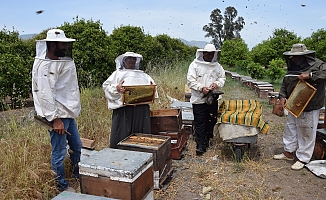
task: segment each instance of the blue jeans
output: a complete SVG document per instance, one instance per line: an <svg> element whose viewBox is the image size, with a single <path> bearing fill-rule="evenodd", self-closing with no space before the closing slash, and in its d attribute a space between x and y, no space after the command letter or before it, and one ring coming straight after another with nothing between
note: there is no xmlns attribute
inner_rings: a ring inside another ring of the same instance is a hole
<svg viewBox="0 0 326 200"><path fill-rule="evenodd" d="M60 118L64 124L65 129L72 135L62 134L58 134L57 132L53 131L50 132L50 136L52 149L52 160L51 158L52 169L56 174L55 178L58 189L61 191L65 190L69 186L65 179L64 159L67 154L67 139L68 141L69 149L73 152L69 154L72 166L72 171L76 178L79 178L79 169L78 164L80 160L81 150L82 144L75 119L71 118Z"/></svg>

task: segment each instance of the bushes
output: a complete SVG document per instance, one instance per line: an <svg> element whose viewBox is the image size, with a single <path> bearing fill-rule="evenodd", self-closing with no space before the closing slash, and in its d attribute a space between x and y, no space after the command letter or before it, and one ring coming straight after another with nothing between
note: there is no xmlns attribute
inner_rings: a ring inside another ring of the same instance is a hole
<svg viewBox="0 0 326 200"><path fill-rule="evenodd" d="M266 73L264 68L258 63L250 62L248 66L248 70L247 70L251 77L255 79L260 79L264 78L265 73Z"/></svg>
<svg viewBox="0 0 326 200"><path fill-rule="evenodd" d="M285 61L279 58L278 59L274 59L271 61L269 63L268 69L266 74L272 84L275 80L280 79L285 76L286 72L287 71L283 68L287 66L286 65Z"/></svg>
<svg viewBox="0 0 326 200"><path fill-rule="evenodd" d="M14 31L12 32L4 29L0 31L0 100L0 108L2 109L10 107L11 108L19 108L25 105L25 100L30 96L31 86L31 79L30 74L33 61L32 52L32 48L30 48L29 44L24 42L18 38L18 33Z"/></svg>
<svg viewBox="0 0 326 200"><path fill-rule="evenodd" d="M146 70L146 65L155 66L173 66L175 62L193 58L197 48L187 46L178 39L171 38L165 34L154 37L144 33L143 29L139 27L129 26L123 26L114 29L111 35L108 35L106 31L102 28L100 21L87 20L76 17L74 23L65 23L57 28L62 29L67 37L76 39L73 45L73 55L77 70L79 85L84 88L99 87L105 81L116 68L115 62L115 58L119 55L127 51L131 51L144 55L143 69ZM8 31L4 29L0 32L0 94L0 105L3 109L6 105L4 99L9 97L10 107L23 107L25 99L29 97L31 89L31 72L35 55L35 39L44 39L48 30L44 30L33 39L26 41L19 39L19 33L14 31Z"/></svg>

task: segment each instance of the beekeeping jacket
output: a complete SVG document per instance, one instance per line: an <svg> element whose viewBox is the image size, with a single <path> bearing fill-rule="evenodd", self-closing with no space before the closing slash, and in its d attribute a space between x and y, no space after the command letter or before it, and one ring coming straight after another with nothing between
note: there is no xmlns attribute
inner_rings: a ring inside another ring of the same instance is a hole
<svg viewBox="0 0 326 200"><path fill-rule="evenodd" d="M289 56L285 56L287 63L288 67L287 69L287 73L283 80L280 90L279 97L282 97L288 99L295 87L299 80L298 77L301 73L309 73L311 77L310 79L306 79L305 81L317 89L315 94L307 105L304 111L307 112L318 109L322 108L325 104L325 92L326 70L326 64L322 61L316 58L314 53L308 54L303 55L306 60L306 64L304 68L300 69L292 62Z"/></svg>
<svg viewBox="0 0 326 200"><path fill-rule="evenodd" d="M74 118L78 116L81 110L80 97L76 69L74 61L71 57L63 57L58 60L53 60L46 58L47 47L46 46L46 40L39 40L36 44L36 55L33 66L32 73L32 91L36 113L50 121L56 118Z"/></svg>
<svg viewBox="0 0 326 200"><path fill-rule="evenodd" d="M117 85L124 81L122 86L145 85L155 84L154 80L150 76L140 69L142 60L143 59L141 55L136 53L131 52L127 52L119 56L115 59L116 65L116 70L110 76L102 85L105 95L108 101L108 109L116 109L124 106L122 99L122 93L118 92ZM124 66L124 60L128 57L137 57L135 68L133 69L126 69ZM158 94L156 90L155 98L158 98Z"/></svg>
<svg viewBox="0 0 326 200"><path fill-rule="evenodd" d="M201 104L205 103L207 97L204 97L202 90L203 87L208 87L214 83L218 86L218 89L221 89L224 85L226 79L225 76L225 72L223 68L218 61L219 54L219 50L215 51L214 57L211 62L207 62L203 60L203 49L198 49L196 52L196 57L189 67L187 77L187 85L191 91L191 95L190 102L193 104ZM220 97L221 99L221 94Z"/></svg>

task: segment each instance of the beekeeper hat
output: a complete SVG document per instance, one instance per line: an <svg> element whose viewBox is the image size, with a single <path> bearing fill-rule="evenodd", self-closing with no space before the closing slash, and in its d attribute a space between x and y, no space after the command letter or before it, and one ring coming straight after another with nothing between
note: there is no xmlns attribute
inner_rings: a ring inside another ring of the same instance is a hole
<svg viewBox="0 0 326 200"><path fill-rule="evenodd" d="M288 56L304 55L314 53L316 52L313 50L308 50L305 44L294 44L291 49L291 51L287 51L283 53L283 55Z"/></svg>
<svg viewBox="0 0 326 200"><path fill-rule="evenodd" d="M65 32L59 29L52 29L47 32L47 36L45 40L44 38L43 41L48 41L65 42L73 42L77 40L71 38L67 38L64 33Z"/></svg>
<svg viewBox="0 0 326 200"><path fill-rule="evenodd" d="M206 44L204 48L202 49L198 49L197 51L213 52L216 52L221 50L217 50L214 45L215 44Z"/></svg>

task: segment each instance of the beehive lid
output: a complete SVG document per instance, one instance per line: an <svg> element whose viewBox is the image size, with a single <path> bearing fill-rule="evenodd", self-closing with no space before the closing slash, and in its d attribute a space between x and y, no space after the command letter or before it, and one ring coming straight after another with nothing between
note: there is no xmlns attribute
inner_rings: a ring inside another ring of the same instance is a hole
<svg viewBox="0 0 326 200"><path fill-rule="evenodd" d="M80 174L90 176L97 177L102 176L107 177L111 179L126 182L133 182L144 172L153 165L152 153L139 152L135 151L124 150L118 149L106 148L93 154L79 163L79 170Z"/></svg>
<svg viewBox="0 0 326 200"><path fill-rule="evenodd" d="M53 200L69 200L73 199L86 200L113 200L115 199L104 197L91 195L79 193L73 192L64 191L62 192L52 199Z"/></svg>

